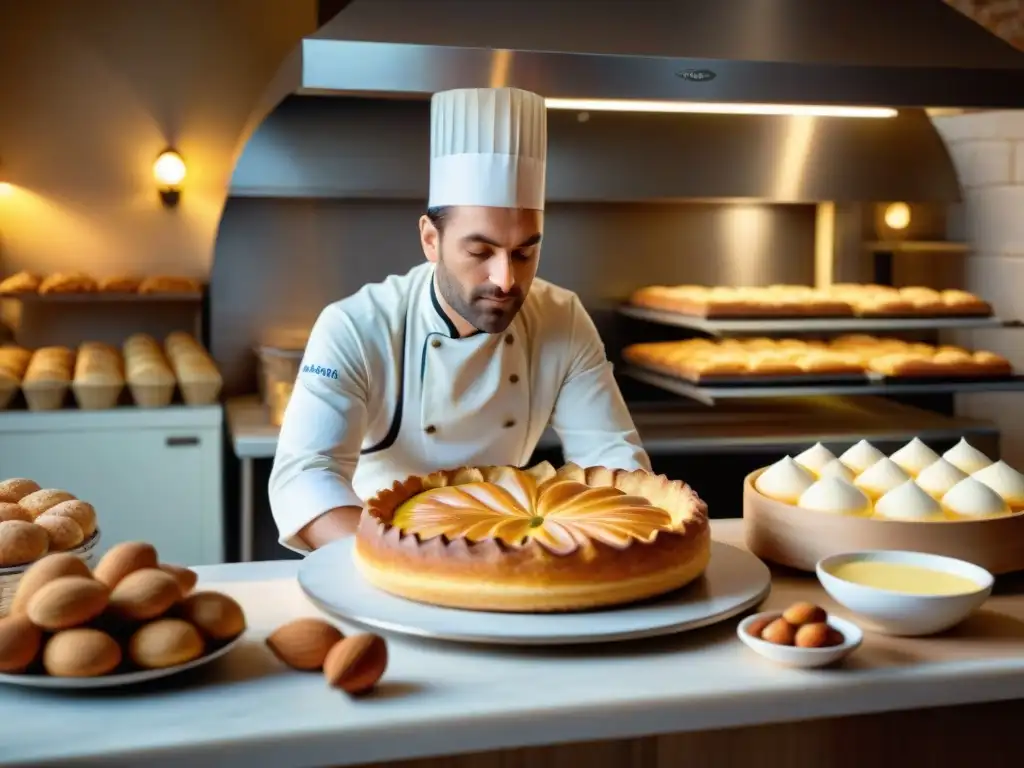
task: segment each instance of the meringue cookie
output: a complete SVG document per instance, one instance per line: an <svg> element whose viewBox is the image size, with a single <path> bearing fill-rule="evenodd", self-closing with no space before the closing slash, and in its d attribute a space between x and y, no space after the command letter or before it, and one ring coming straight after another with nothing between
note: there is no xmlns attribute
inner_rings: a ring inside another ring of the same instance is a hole
<svg viewBox="0 0 1024 768"><path fill-rule="evenodd" d="M1024 509L1024 475L1001 460L973 473L971 477L989 487L1008 503L1011 509L1017 510Z"/></svg>
<svg viewBox="0 0 1024 768"><path fill-rule="evenodd" d="M906 482L910 477L888 457L884 457L855 478L854 485L866 493L871 500L876 500L889 491Z"/></svg>
<svg viewBox="0 0 1024 768"><path fill-rule="evenodd" d="M891 455L890 459L910 476L915 477L921 472L940 458L938 454L918 438L916 437Z"/></svg>
<svg viewBox="0 0 1024 768"><path fill-rule="evenodd" d="M940 500L948 491L968 475L945 459L940 457L937 461L925 469L916 477L916 481L919 486L936 500Z"/></svg>
<svg viewBox="0 0 1024 768"><path fill-rule="evenodd" d="M804 509L831 514L858 516L866 516L871 514L871 502L865 494L851 484L837 477L827 477L817 481L802 494L797 505Z"/></svg>
<svg viewBox="0 0 1024 768"><path fill-rule="evenodd" d="M819 474L819 478L833 477L837 477L846 481L852 484L856 475L852 470L838 459L834 459L823 466Z"/></svg>
<svg viewBox="0 0 1024 768"><path fill-rule="evenodd" d="M855 475L863 472L886 455L866 440L862 439L844 452L839 458L841 462L852 470Z"/></svg>
<svg viewBox="0 0 1024 768"><path fill-rule="evenodd" d="M943 454L944 458L959 469L969 475L993 463L991 459L983 453L969 444L964 437L958 443Z"/></svg>
<svg viewBox="0 0 1024 768"><path fill-rule="evenodd" d="M941 506L938 502L911 479L884 494L875 504L875 516L891 520L931 522L944 520L945 516Z"/></svg>
<svg viewBox="0 0 1024 768"><path fill-rule="evenodd" d="M835 455L828 449L819 442L815 444L795 457L794 461L817 476L825 465L836 459Z"/></svg>
<svg viewBox="0 0 1024 768"><path fill-rule="evenodd" d="M770 466L756 478L754 485L757 491L766 496L780 502L795 505L803 492L814 483L813 475L794 461L790 456L786 456Z"/></svg>
<svg viewBox="0 0 1024 768"><path fill-rule="evenodd" d="M968 477L961 481L943 496L941 503L949 516L961 519L975 519L1005 516L1010 513L1009 505L992 489L972 477Z"/></svg>

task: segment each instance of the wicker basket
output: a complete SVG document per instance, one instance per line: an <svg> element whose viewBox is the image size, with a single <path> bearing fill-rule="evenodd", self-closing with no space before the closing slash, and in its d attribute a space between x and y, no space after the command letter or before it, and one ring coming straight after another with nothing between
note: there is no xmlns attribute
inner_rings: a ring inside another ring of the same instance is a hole
<svg viewBox="0 0 1024 768"><path fill-rule="evenodd" d="M8 614L16 591L22 576L32 564L30 563L25 565L5 568L0 568L0 619ZM98 528L93 536L79 547L68 552L85 562L91 569L97 558L97 549L101 535Z"/></svg>

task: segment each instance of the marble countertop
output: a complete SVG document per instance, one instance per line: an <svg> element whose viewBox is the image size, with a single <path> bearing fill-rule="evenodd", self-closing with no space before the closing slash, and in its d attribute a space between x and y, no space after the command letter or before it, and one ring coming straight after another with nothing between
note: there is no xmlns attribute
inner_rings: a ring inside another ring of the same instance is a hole
<svg viewBox="0 0 1024 768"><path fill-rule="evenodd" d="M0 687L0 765L191 767L336 766L526 746L647 735L1019 698L1024 680L1024 597L1003 588L973 617L945 637L899 640L866 633L864 645L836 669L801 671L776 667L748 650L735 636L736 620L669 638L607 645L557 649L502 649L389 638L391 663L376 694L356 700L326 686L321 674L292 672L276 661L262 643L267 634L287 620L317 613L295 583L297 560L200 567L200 588L214 588L231 594L244 605L250 625L245 642L225 657L191 673L139 687L76 693ZM813 578L778 575L765 607L782 607L797 599L811 599L833 608ZM715 521L715 539L738 545L742 538L741 521Z"/></svg>

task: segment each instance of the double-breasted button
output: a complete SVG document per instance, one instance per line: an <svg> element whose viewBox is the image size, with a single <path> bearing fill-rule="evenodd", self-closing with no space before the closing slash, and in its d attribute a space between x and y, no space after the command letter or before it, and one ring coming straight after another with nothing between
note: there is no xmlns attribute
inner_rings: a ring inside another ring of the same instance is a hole
<svg viewBox="0 0 1024 768"><path fill-rule="evenodd" d="M516 423L514 419L509 419L504 422L503 427L507 429L507 428L511 428L515 426Z"/></svg>
<svg viewBox="0 0 1024 768"><path fill-rule="evenodd" d="M435 426L433 425L427 425L424 430L428 435L433 434L437 431Z"/></svg>
<svg viewBox="0 0 1024 768"><path fill-rule="evenodd" d="M441 347L442 343L440 340L435 338L431 342L431 346L435 348L437 348Z"/></svg>
<svg viewBox="0 0 1024 768"><path fill-rule="evenodd" d="M513 384L518 383L520 377L516 374L511 374L509 377L509 381Z"/></svg>

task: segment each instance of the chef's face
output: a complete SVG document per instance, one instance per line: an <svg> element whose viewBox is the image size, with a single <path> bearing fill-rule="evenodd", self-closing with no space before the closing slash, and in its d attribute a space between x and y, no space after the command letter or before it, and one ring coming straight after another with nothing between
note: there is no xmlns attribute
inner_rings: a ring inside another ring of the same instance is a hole
<svg viewBox="0 0 1024 768"><path fill-rule="evenodd" d="M427 215L420 218L421 242L427 259L436 264L438 289L449 306L470 325L484 333L500 333L509 326L525 300L537 270L543 226L543 213L537 210L463 206L447 208L443 219L436 224Z"/></svg>

